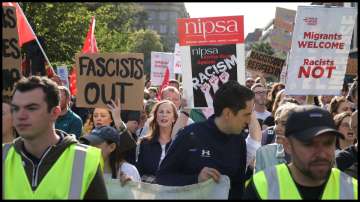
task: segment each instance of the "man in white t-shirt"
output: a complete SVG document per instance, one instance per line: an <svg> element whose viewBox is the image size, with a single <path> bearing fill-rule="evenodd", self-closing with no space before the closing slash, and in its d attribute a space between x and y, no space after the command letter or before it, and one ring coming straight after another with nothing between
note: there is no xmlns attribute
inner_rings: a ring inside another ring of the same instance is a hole
<svg viewBox="0 0 360 202"><path fill-rule="evenodd" d="M255 104L254 109L256 116L260 123L261 126L262 124L262 123L267 117L271 115L271 113L270 112L266 110L266 99L267 91L265 87L260 83L255 83L251 88L251 89L255 94Z"/></svg>

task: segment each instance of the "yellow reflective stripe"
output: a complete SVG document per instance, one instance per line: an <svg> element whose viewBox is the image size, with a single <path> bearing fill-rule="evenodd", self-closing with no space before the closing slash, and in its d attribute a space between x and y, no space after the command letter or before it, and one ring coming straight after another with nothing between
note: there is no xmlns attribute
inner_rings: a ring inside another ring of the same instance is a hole
<svg viewBox="0 0 360 202"><path fill-rule="evenodd" d="M283 163L276 166L279 180L280 199L282 200L285 199L292 199L301 200L302 198L297 188L287 166Z"/></svg>
<svg viewBox="0 0 360 202"><path fill-rule="evenodd" d="M354 178L352 179L353 183L354 196L354 200L355 198L357 201L358 197L358 183L357 179Z"/></svg>
<svg viewBox="0 0 360 202"><path fill-rule="evenodd" d="M272 167L267 168L264 170L266 179L267 179L268 189L268 198L266 199L278 199L280 198L279 189L279 180L276 167L272 166Z"/></svg>
<svg viewBox="0 0 360 202"><path fill-rule="evenodd" d="M354 199L354 195L353 188L354 187L352 177L351 177L346 174L342 172L340 172L340 180L339 178L340 184L340 195L339 199Z"/></svg>
<svg viewBox="0 0 360 202"><path fill-rule="evenodd" d="M265 175L264 170L260 171L253 176L253 181L257 191L261 199L268 199L268 186Z"/></svg>
<svg viewBox="0 0 360 202"><path fill-rule="evenodd" d="M333 168L332 169L331 173L327 182L322 196L321 199L327 199L325 200L335 199L339 199L340 181L339 182L340 177L340 173L337 169Z"/></svg>

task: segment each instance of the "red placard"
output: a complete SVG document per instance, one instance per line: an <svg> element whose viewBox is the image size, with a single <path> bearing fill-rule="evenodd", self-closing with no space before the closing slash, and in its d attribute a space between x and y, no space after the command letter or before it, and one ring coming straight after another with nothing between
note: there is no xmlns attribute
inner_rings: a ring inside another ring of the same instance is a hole
<svg viewBox="0 0 360 202"><path fill-rule="evenodd" d="M244 16L225 16L223 17L199 18L185 18L177 19L178 27L179 38L179 42L180 46L187 46L185 45L193 46L204 45L227 44L231 44L244 43Z"/></svg>

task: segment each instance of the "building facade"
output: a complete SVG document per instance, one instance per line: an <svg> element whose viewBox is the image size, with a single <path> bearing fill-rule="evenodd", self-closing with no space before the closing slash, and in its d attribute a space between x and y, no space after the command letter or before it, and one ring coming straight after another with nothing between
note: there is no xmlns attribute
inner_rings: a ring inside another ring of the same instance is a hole
<svg viewBox="0 0 360 202"><path fill-rule="evenodd" d="M190 16L186 10L184 3L177 2L171 3L173 2L159 2L155 3L151 2L143 2L139 4L143 7L148 16L146 24L146 28L156 31L161 37L162 43L164 46L164 52L174 52L175 45L178 41L178 36L176 18L187 18Z"/></svg>

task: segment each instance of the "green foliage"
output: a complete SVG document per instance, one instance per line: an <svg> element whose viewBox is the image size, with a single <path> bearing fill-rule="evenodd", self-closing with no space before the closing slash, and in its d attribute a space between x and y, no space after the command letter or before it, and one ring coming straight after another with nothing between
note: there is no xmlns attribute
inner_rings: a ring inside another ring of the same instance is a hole
<svg viewBox="0 0 360 202"><path fill-rule="evenodd" d="M73 64L75 54L81 51L91 20L91 16L95 16L96 23L95 28L95 35L100 52L131 52L136 46L138 51L147 50L147 48L140 49L140 45L134 45L129 42L138 28L144 27L144 19L146 19L146 15L142 8L134 3L103 3L93 2L81 3L73 2L67 3L63 2L59 3L45 3L23 2L19 4L23 9L24 13L33 29L36 35L44 37L46 44L45 51L51 63L58 64ZM160 42L157 42L148 46L158 48ZM150 39L144 41L152 41ZM142 43L146 45L149 43Z"/></svg>
<svg viewBox="0 0 360 202"><path fill-rule="evenodd" d="M163 46L161 42L160 36L155 31L147 29L146 30L140 29L132 34L129 39L128 48L129 46L129 51L132 52L144 53L144 69L145 73L150 73L151 57L151 51L156 51L160 52L163 51Z"/></svg>
<svg viewBox="0 0 360 202"><path fill-rule="evenodd" d="M262 52L269 55L273 55L275 53L273 49L269 43L268 42L264 43L263 42L261 43L257 42L257 43L252 44L251 50L252 48L252 50Z"/></svg>

